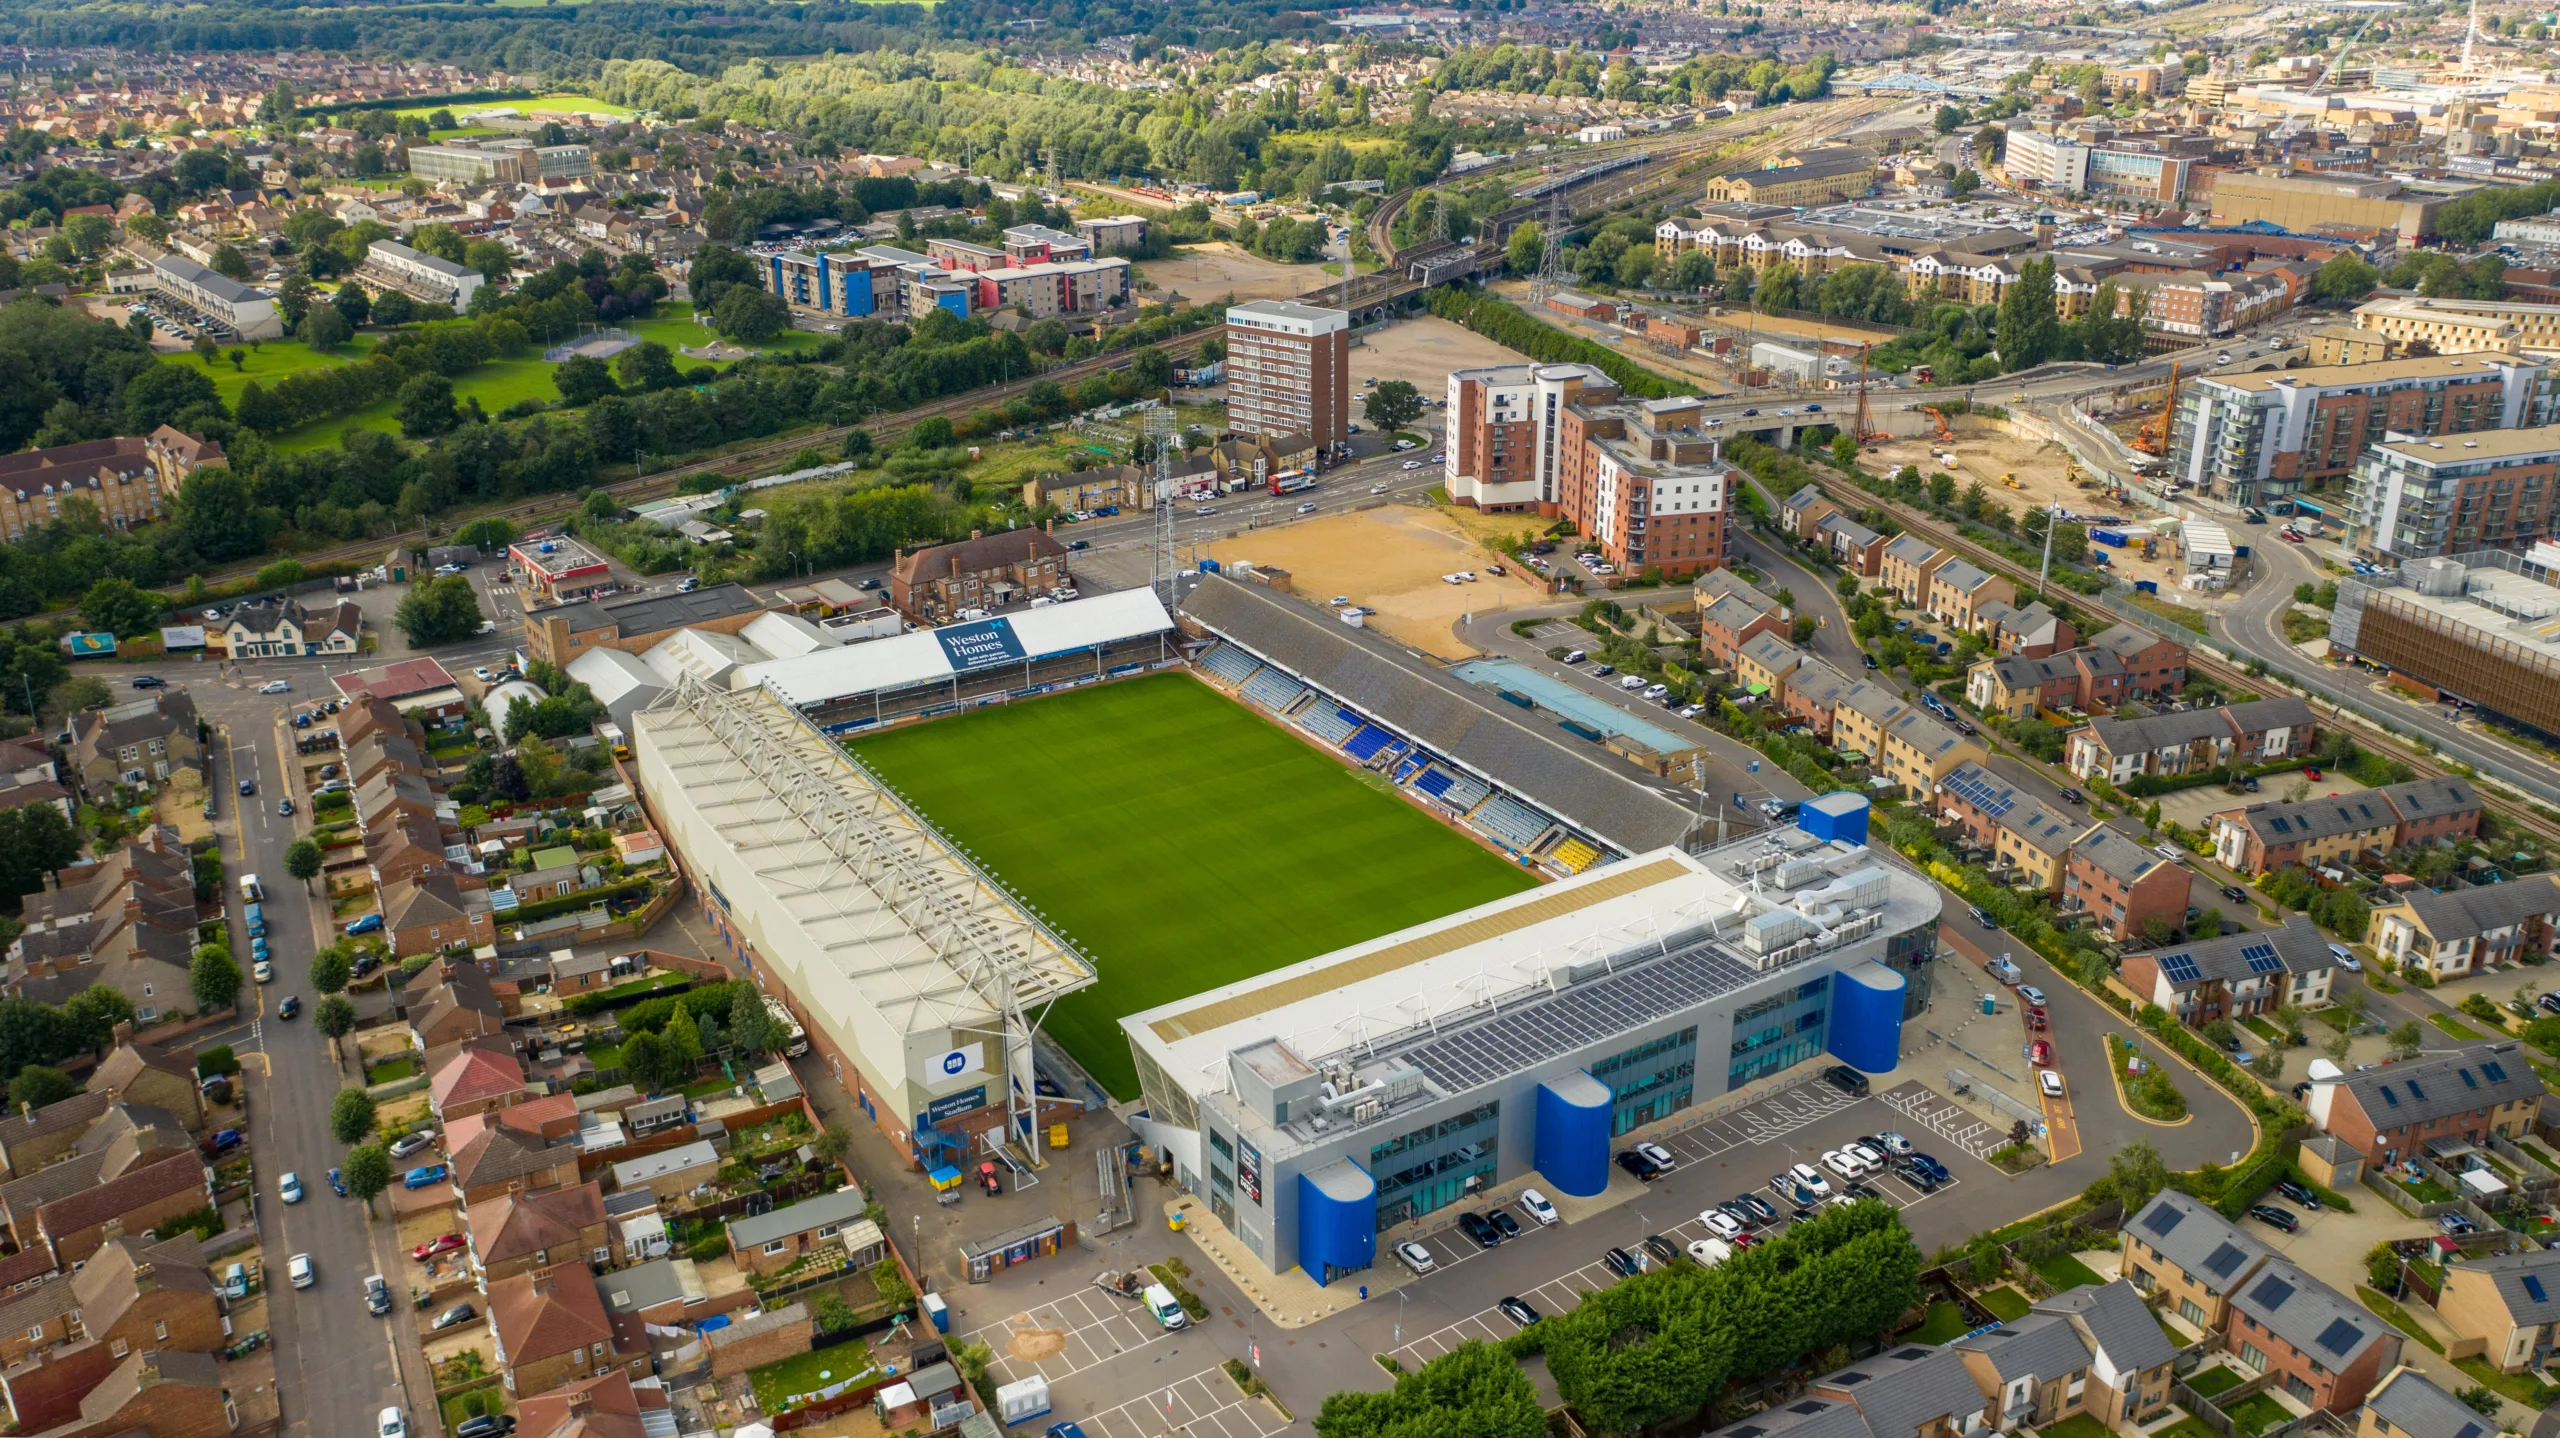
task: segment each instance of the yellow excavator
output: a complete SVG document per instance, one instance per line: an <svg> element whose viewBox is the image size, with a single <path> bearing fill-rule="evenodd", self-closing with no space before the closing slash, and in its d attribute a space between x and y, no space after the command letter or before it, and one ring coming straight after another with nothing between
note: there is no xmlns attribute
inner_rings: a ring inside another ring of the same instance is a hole
<svg viewBox="0 0 2560 1438"><path fill-rule="evenodd" d="M2074 487L2082 489L2093 489L2099 487L2099 482L2081 469L2075 462L2067 463L2065 480Z"/></svg>
<svg viewBox="0 0 2560 1438"><path fill-rule="evenodd" d="M2013 472L2005 472L2002 477L2002 483L2008 488L2014 490L2023 490L2024 487Z"/></svg>

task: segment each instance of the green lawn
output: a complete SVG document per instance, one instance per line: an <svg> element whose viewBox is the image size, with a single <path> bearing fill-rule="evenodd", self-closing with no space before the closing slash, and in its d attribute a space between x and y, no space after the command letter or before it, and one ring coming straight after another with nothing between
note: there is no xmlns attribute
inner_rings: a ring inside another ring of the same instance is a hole
<svg viewBox="0 0 2560 1438"><path fill-rule="evenodd" d="M2457 1369L2476 1383L2485 1384L2502 1395L2528 1408L2539 1410L2560 1400L2560 1390L2543 1384L2529 1374L2510 1374L2499 1371L2479 1356L2454 1361Z"/></svg>
<svg viewBox="0 0 2560 1438"><path fill-rule="evenodd" d="M513 108L519 115L560 114L583 112L607 115L623 119L629 118L635 113L628 107L582 95L552 95L536 99L461 102L439 101L404 108L394 112L398 117L428 116L440 109L452 110L458 116L464 112Z"/></svg>
<svg viewBox="0 0 2560 1438"><path fill-rule="evenodd" d="M2014 1286L2005 1284L1978 1295L1978 1301L1996 1317L2005 1322L2014 1322L2025 1317L2030 1310L2030 1301Z"/></svg>
<svg viewBox="0 0 2560 1438"><path fill-rule="evenodd" d="M783 1400L796 1395L814 1392L874 1369L866 1345L858 1341L803 1353L748 1371L760 1411L769 1416L780 1412Z"/></svg>
<svg viewBox="0 0 2560 1438"><path fill-rule="evenodd" d="M2189 1386L2202 1397L2211 1398L2238 1386L2245 1381L2237 1371L2227 1366L2217 1365L2199 1371L2188 1379Z"/></svg>
<svg viewBox="0 0 2560 1438"><path fill-rule="evenodd" d="M1139 1092L1120 1017L1535 886L1529 874L1365 783L1349 769L1188 676L1165 674L936 721L854 744L853 749L1055 922L1097 962L1099 982L1058 1002L1047 1029L1117 1097Z"/></svg>
<svg viewBox="0 0 2560 1438"><path fill-rule="evenodd" d="M2044 1438L2111 1438L2110 1430L2087 1413L2078 1413L2057 1422L2041 1426L2037 1431Z"/></svg>
<svg viewBox="0 0 2560 1438"><path fill-rule="evenodd" d="M2034 1265L2036 1271L2058 1291L2083 1286L2101 1286L2104 1280L2074 1255L2062 1254Z"/></svg>
<svg viewBox="0 0 2560 1438"><path fill-rule="evenodd" d="M561 398L552 376L555 367L535 354L496 360L477 367L454 379L454 394L458 406L476 397L492 417L523 398L534 398L550 404ZM274 447L282 454L334 447L345 430L353 428L398 432L396 395L344 415L307 424L274 437Z"/></svg>
<svg viewBox="0 0 2560 1438"><path fill-rule="evenodd" d="M2361 1284L2356 1287L2357 1297L2367 1308L2385 1319L2406 1335L2441 1355L2444 1346L2397 1303L2373 1288Z"/></svg>
<svg viewBox="0 0 2560 1438"><path fill-rule="evenodd" d="M335 353L316 351L294 341L270 341L253 350L242 345L245 357L241 369L235 370L226 357L219 358L206 370L225 406L236 404L240 394L253 379L272 389L278 380L296 371L347 363L362 356L371 346L374 337L364 335ZM197 363L191 355L176 357L176 363Z"/></svg>
<svg viewBox="0 0 2560 1438"><path fill-rule="evenodd" d="M2428 1020L2448 1035L2458 1039L2476 1041L2487 1037L2468 1024L2442 1012L2431 1012L2426 1015Z"/></svg>
<svg viewBox="0 0 2560 1438"><path fill-rule="evenodd" d="M2152 1438L2222 1438L2216 1431L2191 1415L2166 1428L2157 1430L2153 1433Z"/></svg>
<svg viewBox="0 0 2560 1438"><path fill-rule="evenodd" d="M1952 1341L1971 1331L1959 1304L1943 1301L1929 1303L1925 1322L1909 1336L1912 1340L1923 1344L1942 1345Z"/></svg>
<svg viewBox="0 0 2560 1438"><path fill-rule="evenodd" d="M2233 1421L2234 1438L2254 1438L2259 1433L2290 1421L2292 1415L2270 1395L2260 1392L2236 1404L2224 1406L2224 1412Z"/></svg>

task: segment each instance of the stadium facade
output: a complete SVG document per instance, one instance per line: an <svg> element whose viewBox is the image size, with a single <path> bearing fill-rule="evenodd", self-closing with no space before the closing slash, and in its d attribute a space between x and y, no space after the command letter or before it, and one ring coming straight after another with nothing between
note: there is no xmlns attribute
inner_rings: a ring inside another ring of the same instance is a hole
<svg viewBox="0 0 2560 1438"><path fill-rule="evenodd" d="M1903 1018L1934 957L1940 902L1935 886L1865 843L1865 801L1841 794L1810 803L1800 824L1694 854L1675 847L1651 851L1542 887L1122 1019L1147 1102L1131 1126L1173 1159L1180 1181L1274 1273L1300 1267L1321 1284L1372 1266L1379 1232L1531 1174L1563 1195L1594 1196L1608 1185L1614 1139L1700 1103L1761 1086L1827 1057L1874 1075L1897 1067Z"/></svg>

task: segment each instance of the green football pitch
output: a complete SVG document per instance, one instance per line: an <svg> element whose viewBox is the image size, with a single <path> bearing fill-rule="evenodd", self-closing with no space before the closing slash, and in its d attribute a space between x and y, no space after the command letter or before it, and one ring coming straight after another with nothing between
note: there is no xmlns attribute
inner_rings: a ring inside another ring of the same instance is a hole
<svg viewBox="0 0 2560 1438"><path fill-rule="evenodd" d="M1117 1098L1136 1098L1139 1087L1119 1018L1534 886L1531 874L1439 824L1353 770L1187 675L1162 675L1041 698L855 741L851 747L938 826L980 856L1002 881L1044 912L1095 961L1098 982L1056 1003L1044 1027Z"/></svg>

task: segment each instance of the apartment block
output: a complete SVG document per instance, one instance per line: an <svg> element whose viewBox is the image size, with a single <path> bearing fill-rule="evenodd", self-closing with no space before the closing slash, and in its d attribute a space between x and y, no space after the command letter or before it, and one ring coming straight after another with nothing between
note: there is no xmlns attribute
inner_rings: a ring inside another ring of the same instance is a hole
<svg viewBox="0 0 2560 1438"><path fill-rule="evenodd" d="M1453 501L1490 512L1535 510L1543 514L1560 513L1558 448L1562 412L1572 404L1602 404L1619 398L1618 386L1595 367L1579 364L1515 364L1451 371L1446 394L1447 437L1444 484Z"/></svg>
<svg viewBox="0 0 2560 1438"><path fill-rule="evenodd" d="M1725 565L1731 544L1739 472L1721 459L1721 443L1706 431L1702 402L1693 397L1649 401L1566 405L1561 414L1559 508L1585 538L1596 542L1610 563L1630 573L1652 570L1682 578Z"/></svg>
<svg viewBox="0 0 2560 1438"><path fill-rule="evenodd" d="M2173 428L2171 476L2232 504L2255 505L2350 477L2364 452L2394 433L2424 439L2530 427L2544 422L2550 402L2541 364L2503 356L2436 356L2369 364L2204 377L2183 391Z"/></svg>
<svg viewBox="0 0 2560 1438"><path fill-rule="evenodd" d="M76 496L95 504L102 524L121 531L161 515L182 484L198 467L228 462L219 442L199 439L164 425L148 436L99 439L0 456L0 528L12 542L61 517L64 504Z"/></svg>
<svg viewBox="0 0 2560 1438"><path fill-rule="evenodd" d="M2526 351L2560 348L2560 305L2514 301L2398 296L2373 300L2357 307L2352 316L2355 328L2377 335L2399 350L2423 342L2440 355L2483 353L2521 354Z"/></svg>
<svg viewBox="0 0 2560 1438"><path fill-rule="evenodd" d="M2406 561L2449 556L2482 548L2523 547L2552 534L2556 496L2560 498L2560 424L2423 438L2391 436L2367 448L2355 469L2348 502L2346 541L2361 554Z"/></svg>
<svg viewBox="0 0 2560 1438"><path fill-rule="evenodd" d="M1350 318L1346 312L1285 301L1256 301L1231 307L1227 313L1229 421L1234 431L1249 436L1308 435L1326 453L1343 443L1351 417L1348 357Z"/></svg>

